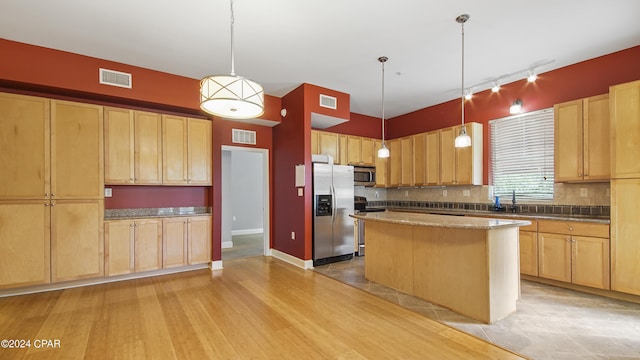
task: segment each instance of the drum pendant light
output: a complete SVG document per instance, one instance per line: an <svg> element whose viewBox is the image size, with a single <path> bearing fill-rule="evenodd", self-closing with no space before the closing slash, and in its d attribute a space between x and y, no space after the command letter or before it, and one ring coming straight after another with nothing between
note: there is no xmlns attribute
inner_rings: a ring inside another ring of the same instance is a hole
<svg viewBox="0 0 640 360"><path fill-rule="evenodd" d="M245 119L256 118L264 113L264 91L261 85L248 79L236 75L234 64L234 17L233 0L231 0L231 71L230 75L213 75L203 78L200 83L200 106L202 110L208 113L222 118L239 119Z"/></svg>
<svg viewBox="0 0 640 360"><path fill-rule="evenodd" d="M455 147L467 147L471 146L471 137L467 134L466 127L464 121L465 100L464 77L464 24L469 18L469 14L462 14L456 18L456 22L460 23L462 31L461 33L462 37L462 66L461 97L462 111L461 122L462 124L460 129L459 134L455 139Z"/></svg>
<svg viewBox="0 0 640 360"><path fill-rule="evenodd" d="M384 56L378 58L378 60L382 65L382 123L382 144L380 148L377 153L378 158L388 158L390 155L389 149L386 147L385 140L385 120L384 101L384 97L385 93L384 88L385 81L384 70L384 65L388 58Z"/></svg>

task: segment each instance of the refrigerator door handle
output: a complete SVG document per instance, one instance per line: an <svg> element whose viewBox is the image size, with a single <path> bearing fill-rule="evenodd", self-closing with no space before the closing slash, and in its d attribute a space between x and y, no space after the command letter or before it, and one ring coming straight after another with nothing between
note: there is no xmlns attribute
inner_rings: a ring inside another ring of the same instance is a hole
<svg viewBox="0 0 640 360"><path fill-rule="evenodd" d="M335 188L332 184L330 187L330 188L332 199L332 205L331 203L332 209L332 224L336 223L335 222L336 210L336 201Z"/></svg>

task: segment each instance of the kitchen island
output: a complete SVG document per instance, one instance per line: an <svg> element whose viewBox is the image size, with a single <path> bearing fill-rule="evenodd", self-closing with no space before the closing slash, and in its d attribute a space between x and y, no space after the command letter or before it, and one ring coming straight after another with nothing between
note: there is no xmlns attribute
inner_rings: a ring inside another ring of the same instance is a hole
<svg viewBox="0 0 640 360"><path fill-rule="evenodd" d="M487 323L492 323L505 317L515 311L520 292L518 227L531 224L529 221L450 216L387 211L383 212L351 215L356 219L364 220L366 241L365 276L368 280L385 285L445 307L466 316Z"/></svg>

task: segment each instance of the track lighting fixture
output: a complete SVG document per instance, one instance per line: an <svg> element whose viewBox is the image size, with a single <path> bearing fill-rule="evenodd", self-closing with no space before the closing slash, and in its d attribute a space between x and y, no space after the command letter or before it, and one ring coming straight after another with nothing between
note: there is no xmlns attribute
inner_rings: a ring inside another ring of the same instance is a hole
<svg viewBox="0 0 640 360"><path fill-rule="evenodd" d="M537 76L534 70L529 70L528 77L527 76L527 81L531 83L531 82L535 82L537 78Z"/></svg>
<svg viewBox="0 0 640 360"><path fill-rule="evenodd" d="M494 81L493 84L492 88L491 89L493 93L495 93L499 92L500 88L500 85L496 82L498 81Z"/></svg>

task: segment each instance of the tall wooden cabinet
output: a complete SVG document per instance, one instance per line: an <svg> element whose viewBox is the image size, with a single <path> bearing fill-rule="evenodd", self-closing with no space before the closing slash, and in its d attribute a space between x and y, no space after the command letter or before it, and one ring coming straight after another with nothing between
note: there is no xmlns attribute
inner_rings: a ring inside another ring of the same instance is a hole
<svg viewBox="0 0 640 360"><path fill-rule="evenodd" d="M555 182L605 181L610 178L609 94L587 98L554 105L554 136L555 178Z"/></svg>
<svg viewBox="0 0 640 360"><path fill-rule="evenodd" d="M94 277L103 275L103 233L102 229L104 176L103 167L103 114L101 106L11 94L0 93L0 163L2 167L0 178L0 222L10 225L0 226L0 287L14 287Z"/></svg>
<svg viewBox="0 0 640 360"><path fill-rule="evenodd" d="M640 147L640 80L610 87L611 141L611 256L611 289L640 296L640 268L638 260L640 252L640 218L638 214L638 205L640 201Z"/></svg>
<svg viewBox="0 0 640 360"><path fill-rule="evenodd" d="M105 184L129 184L152 185L162 184L162 131L160 114L126 109L106 107L104 111L105 151Z"/></svg>

